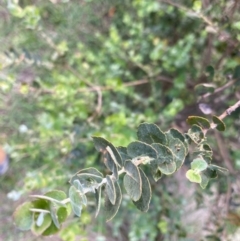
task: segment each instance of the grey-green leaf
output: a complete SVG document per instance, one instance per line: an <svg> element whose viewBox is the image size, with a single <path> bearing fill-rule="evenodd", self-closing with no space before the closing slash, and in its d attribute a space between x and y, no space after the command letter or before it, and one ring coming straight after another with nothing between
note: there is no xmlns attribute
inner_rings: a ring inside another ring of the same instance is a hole
<svg viewBox="0 0 240 241"><path fill-rule="evenodd" d="M137 132L138 139L141 141L149 144L156 143L166 144L167 142L165 134L163 133L157 125L148 123L143 123L139 125Z"/></svg>
<svg viewBox="0 0 240 241"><path fill-rule="evenodd" d="M122 167L123 163L121 156L115 146L111 143L105 139L101 137L97 137L95 136L91 138L93 138L94 144L96 149L104 154L107 152L109 153L114 161L118 166Z"/></svg>
<svg viewBox="0 0 240 241"><path fill-rule="evenodd" d="M116 201L114 205L113 205L109 199L107 194L105 194L104 211L104 216L105 216L107 221L110 221L117 213L119 209L122 199L122 195L120 187L117 181L115 181L114 184L116 192Z"/></svg>
<svg viewBox="0 0 240 241"><path fill-rule="evenodd" d="M78 190L74 187L76 186L71 186L69 190L69 193L70 203L72 207L74 214L79 217L81 216L82 204L82 200L79 195Z"/></svg>
<svg viewBox="0 0 240 241"><path fill-rule="evenodd" d="M204 140L204 135L203 131L201 127L197 125L193 125L188 131L188 135L191 139L191 140L197 144L198 144Z"/></svg>
<svg viewBox="0 0 240 241"><path fill-rule="evenodd" d="M124 186L128 194L132 200L136 201L140 198L142 190L142 182L140 174L138 167L134 165L131 161L127 161L125 164L125 169L127 174L124 177Z"/></svg>
<svg viewBox="0 0 240 241"><path fill-rule="evenodd" d="M95 217L97 217L99 213L101 205L101 187L99 187L99 188L95 190L95 194L96 204L96 210Z"/></svg>
<svg viewBox="0 0 240 241"><path fill-rule="evenodd" d="M148 211L151 198L152 193L151 190L151 186L149 181L147 177L143 171L139 168L140 173L142 181L142 192L141 196L139 200L135 202L136 201L133 201L134 205L140 210L144 212L146 212Z"/></svg>
<svg viewBox="0 0 240 241"><path fill-rule="evenodd" d="M149 145L145 143L139 141L135 141L131 143L130 143L127 148L128 155L132 157L132 158L140 156L147 156L154 159L157 158L157 153L155 149Z"/></svg>
<svg viewBox="0 0 240 241"><path fill-rule="evenodd" d="M116 201L116 192L114 182L112 178L108 175L106 177L107 184L106 182L106 192L111 203L114 205Z"/></svg>
<svg viewBox="0 0 240 241"><path fill-rule="evenodd" d="M77 179L73 181L73 184L79 192L80 197L81 196L83 204L86 206L87 206L87 200L86 196L84 192L84 189L81 184L79 180L78 181Z"/></svg>

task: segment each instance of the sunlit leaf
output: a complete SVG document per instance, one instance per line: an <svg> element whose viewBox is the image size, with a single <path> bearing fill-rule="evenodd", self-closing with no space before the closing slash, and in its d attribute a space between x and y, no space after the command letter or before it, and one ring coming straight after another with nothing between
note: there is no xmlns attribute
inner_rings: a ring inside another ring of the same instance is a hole
<svg viewBox="0 0 240 241"><path fill-rule="evenodd" d="M30 229L33 223L33 214L30 210L33 206L34 205L30 202L26 202L18 206L13 215L14 221L16 225L19 229L23 231L28 230Z"/></svg>
<svg viewBox="0 0 240 241"><path fill-rule="evenodd" d="M165 135L160 129L157 125L148 123L143 123L139 125L137 132L138 139L143 142L150 144L155 143L166 144L166 137Z"/></svg>
<svg viewBox="0 0 240 241"><path fill-rule="evenodd" d="M186 176L189 180L190 181L196 183L201 183L202 181L201 176L200 174L195 172L192 170L188 170L186 174Z"/></svg>
<svg viewBox="0 0 240 241"><path fill-rule="evenodd" d="M201 177L201 181L200 185L204 190L206 188L209 182L209 178L203 173L200 173Z"/></svg>
<svg viewBox="0 0 240 241"><path fill-rule="evenodd" d="M143 171L139 168L140 173L142 181L142 192L141 196L139 200L135 202L136 201L133 201L134 205L140 210L144 212L147 212L149 208L149 206L151 199L152 192L151 191L151 186L149 181L147 177Z"/></svg>
<svg viewBox="0 0 240 241"><path fill-rule="evenodd" d="M76 190L75 186L71 186L69 190L69 195L70 201L74 214L79 217L81 216L82 204L83 204L77 189Z"/></svg>
<svg viewBox="0 0 240 241"><path fill-rule="evenodd" d="M197 172L200 172L204 170L208 167L208 163L204 160L201 158L196 158L198 159L194 159L191 163L191 169Z"/></svg>
<svg viewBox="0 0 240 241"><path fill-rule="evenodd" d="M77 179L73 181L73 184L79 192L80 197L81 196L83 204L86 206L87 206L87 200L86 196L84 192L84 187L83 189L82 185L79 180L77 180Z"/></svg>

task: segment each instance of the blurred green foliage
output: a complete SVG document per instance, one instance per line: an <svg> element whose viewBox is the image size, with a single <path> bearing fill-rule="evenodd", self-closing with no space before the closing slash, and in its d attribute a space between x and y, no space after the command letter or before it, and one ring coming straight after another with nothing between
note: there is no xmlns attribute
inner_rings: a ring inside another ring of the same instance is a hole
<svg viewBox="0 0 240 241"><path fill-rule="evenodd" d="M183 131L188 130L185 121L189 115L211 116L220 114L239 99L239 66L240 62L239 51L239 4L234 2L219 1L195 1L117 0L113 1L107 0L70 0L33 1L25 0L0 0L0 126L0 142L11 158L10 168L6 174L0 177L1 193L7 202L6 194L13 199L26 197L26 193L45 192L57 188L67 190L69 177L78 170L94 165L106 174L101 158L94 149L91 136L96 135L106 138L117 146L124 146L136 139L135 132L138 125L143 122L155 122L164 130L174 126ZM148 214L137 213L123 195L122 213L108 227L100 218L90 224L90 214L86 212L81 219L82 224L70 223L59 235L62 240L74 240L74 236L88 239L90 235L101 234L102 240L114 237L119 240L195 240L191 235L199 228L187 226L183 219L187 212L190 217L192 213L187 210L187 196L181 195L180 176L173 180L165 178L152 185L154 197ZM225 119L226 131L221 135L213 133L208 139L213 143L214 162L230 170L231 176L222 180L226 187L222 189L220 184L213 183L202 194L204 200L211 196L218 203L215 193L219 193L228 200L219 204L225 210L229 210L239 218L239 209L235 196L239 191L237 174L240 166L239 139L239 109ZM225 220L239 228L239 223L228 217L228 213L222 214L213 211L212 216L221 221L209 219L211 230L203 226L199 235L209 240L226 237L234 232L229 225L225 226ZM20 240L22 233L6 231L4 224L1 231L4 240ZM6 215L10 216L16 204L3 205ZM193 88L201 84L211 84L211 91L207 88ZM192 195L191 204L199 200ZM23 240L32 240L31 236L24 236ZM194 186L193 191L197 193L198 189ZM199 110L197 103L203 104ZM11 230L15 229L11 226L6 226ZM207 234L214 236L208 239ZM175 190L174 185L180 188Z"/></svg>

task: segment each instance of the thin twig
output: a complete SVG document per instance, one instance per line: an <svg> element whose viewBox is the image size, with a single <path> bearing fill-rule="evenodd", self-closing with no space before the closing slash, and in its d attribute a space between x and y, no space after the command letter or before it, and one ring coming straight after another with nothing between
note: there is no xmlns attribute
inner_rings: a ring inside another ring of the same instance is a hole
<svg viewBox="0 0 240 241"><path fill-rule="evenodd" d="M209 97L210 96L214 95L221 92L226 89L233 85L236 81L237 80L232 80L228 82L224 85L216 89L215 89L213 93L207 93L202 96L201 95L201 99L205 99Z"/></svg>

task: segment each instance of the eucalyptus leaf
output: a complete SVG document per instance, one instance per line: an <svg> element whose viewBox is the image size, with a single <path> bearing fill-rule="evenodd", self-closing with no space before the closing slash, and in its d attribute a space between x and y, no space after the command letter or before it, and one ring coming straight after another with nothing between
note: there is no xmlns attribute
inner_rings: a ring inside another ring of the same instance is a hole
<svg viewBox="0 0 240 241"><path fill-rule="evenodd" d="M188 135L194 143L198 144L204 140L204 134L202 128L199 126L194 124L188 131Z"/></svg>
<svg viewBox="0 0 240 241"><path fill-rule="evenodd" d="M143 212L147 212L149 208L149 206L151 199L152 194L151 187L150 183L147 177L143 171L139 168L140 173L142 182L142 192L141 196L138 201L133 201L134 205L140 210Z"/></svg>
<svg viewBox="0 0 240 241"><path fill-rule="evenodd" d="M109 153L116 164L117 165L120 167L124 166L123 165L123 162L121 156L115 146L111 143L105 139L101 137L92 136L93 140L96 149L104 154L107 152Z"/></svg>
<svg viewBox="0 0 240 241"><path fill-rule="evenodd" d="M142 182L139 171L138 167L134 165L131 161L127 161L124 168L127 174L124 177L124 181L123 179L125 189L132 200L136 201L140 198L142 189Z"/></svg>
<svg viewBox="0 0 240 241"><path fill-rule="evenodd" d="M163 133L157 125L148 123L143 123L139 125L137 132L138 139L143 142L150 144L155 143L166 144L167 141L166 138L165 134Z"/></svg>
<svg viewBox="0 0 240 241"><path fill-rule="evenodd" d="M128 155L132 157L133 158L141 156L146 156L155 159L157 158L157 153L155 149L149 145L145 143L139 141L135 141L130 143L127 148Z"/></svg>
<svg viewBox="0 0 240 241"><path fill-rule="evenodd" d="M108 175L106 177L106 192L111 203L114 205L116 201L116 192L114 182L112 178Z"/></svg>
<svg viewBox="0 0 240 241"><path fill-rule="evenodd" d="M96 204L96 210L95 217L97 217L99 213L101 205L101 191L102 187L99 187L99 188L95 190L95 194Z"/></svg>
<svg viewBox="0 0 240 241"><path fill-rule="evenodd" d="M116 215L119 209L122 199L122 195L120 187L117 181L115 181L114 184L116 192L116 201L114 205L113 205L109 199L107 194L105 193L104 210L104 217L106 217L106 220L109 221Z"/></svg>

